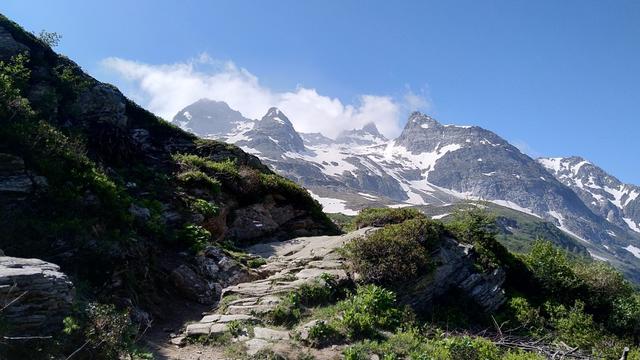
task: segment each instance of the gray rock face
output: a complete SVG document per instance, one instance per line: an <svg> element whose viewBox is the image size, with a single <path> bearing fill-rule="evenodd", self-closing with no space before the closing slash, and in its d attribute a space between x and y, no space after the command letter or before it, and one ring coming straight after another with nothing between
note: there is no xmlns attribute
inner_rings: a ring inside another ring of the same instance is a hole
<svg viewBox="0 0 640 360"><path fill-rule="evenodd" d="M0 193L8 196L11 194L27 194L33 191L38 186L46 186L46 179L34 175L26 170L23 159L14 155L4 153L0 153Z"/></svg>
<svg viewBox="0 0 640 360"><path fill-rule="evenodd" d="M57 265L37 259L28 259L0 256L0 308L6 307L2 313L2 317L8 324L8 333L12 336L32 336L49 334L59 330L62 326L62 319L69 314L75 295L74 287L65 274L61 272Z"/></svg>
<svg viewBox="0 0 640 360"><path fill-rule="evenodd" d="M256 122L254 128L245 133L246 138L237 142L239 146L247 145L257 150L274 158L285 152L301 152L305 150L304 142L300 136L295 130L289 119L278 109L274 107L269 109L266 115L260 120Z"/></svg>
<svg viewBox="0 0 640 360"><path fill-rule="evenodd" d="M127 128L127 118L125 114L125 97L120 93L118 89L111 85L101 83L97 83L80 94L74 106L77 110L78 118L87 123L107 123L121 129Z"/></svg>
<svg viewBox="0 0 640 360"><path fill-rule="evenodd" d="M476 255L472 246L461 244L451 239L445 239L433 257L437 267L432 274L419 278L413 283L407 285L399 300L419 310L428 310L436 299L454 288L465 294L486 311L493 311L500 307L506 300L502 286L506 278L506 274L502 269L498 268L488 273L478 271L475 265Z"/></svg>
<svg viewBox="0 0 640 360"><path fill-rule="evenodd" d="M368 123L361 129L355 129L348 131L344 131L336 138L336 142L342 144L353 144L362 146L363 145L375 145L384 143L388 141L378 130L374 123Z"/></svg>
<svg viewBox="0 0 640 360"><path fill-rule="evenodd" d="M542 165L561 182L572 189L592 211L606 219L610 222L624 229L628 229L640 233L640 186L625 184L599 167L580 157L575 156L566 158L541 158L536 160Z"/></svg>

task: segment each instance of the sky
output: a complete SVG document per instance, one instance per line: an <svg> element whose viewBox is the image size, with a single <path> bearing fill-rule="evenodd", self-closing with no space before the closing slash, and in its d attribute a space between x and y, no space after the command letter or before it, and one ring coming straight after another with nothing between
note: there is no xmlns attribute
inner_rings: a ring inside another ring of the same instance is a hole
<svg viewBox="0 0 640 360"><path fill-rule="evenodd" d="M116 0L93 2L77 0L2 0L0 11L32 32L55 31L64 36L56 50L70 57L96 78L114 84L146 108L168 119L183 107L203 96L226 102L249 118L260 118L271 105L281 108L300 132L320 131L330 136L373 120L384 134L392 138L400 132L410 111L420 110L446 124L477 125L492 130L533 157L581 155L627 183L640 184L638 136L640 132L640 0L546 0L526 1L516 0L368 1L342 0L274 1Z"/></svg>

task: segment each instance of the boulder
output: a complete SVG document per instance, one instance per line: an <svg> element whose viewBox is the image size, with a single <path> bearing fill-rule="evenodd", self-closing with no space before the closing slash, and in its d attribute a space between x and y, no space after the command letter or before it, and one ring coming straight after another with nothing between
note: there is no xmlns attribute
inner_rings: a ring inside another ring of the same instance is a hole
<svg viewBox="0 0 640 360"><path fill-rule="evenodd" d="M2 318L7 322L9 335L16 336L30 336L51 334L59 330L62 326L62 319L70 313L75 294L73 284L57 265L37 259L27 259L1 256L0 261L0 308L5 308L2 312Z"/></svg>
<svg viewBox="0 0 640 360"><path fill-rule="evenodd" d="M188 266L183 264L174 269L170 274L170 278L173 284L180 292L185 297L203 304L214 304L218 299L218 295L217 291L221 288L214 283L204 279L196 273L193 269Z"/></svg>
<svg viewBox="0 0 640 360"><path fill-rule="evenodd" d="M0 194L12 195L25 194L32 192L36 186L46 186L46 179L42 177L32 174L26 170L23 159L15 155L4 153L0 153Z"/></svg>

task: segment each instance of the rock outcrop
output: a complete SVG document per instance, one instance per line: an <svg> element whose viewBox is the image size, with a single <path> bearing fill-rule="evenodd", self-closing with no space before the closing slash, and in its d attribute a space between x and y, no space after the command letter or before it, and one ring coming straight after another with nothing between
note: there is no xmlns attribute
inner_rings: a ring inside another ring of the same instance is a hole
<svg viewBox="0 0 640 360"><path fill-rule="evenodd" d="M48 334L60 329L62 325L62 319L70 312L75 293L73 285L57 265L37 259L27 259L2 256L0 260L0 309L3 309L0 315L8 325L7 332L9 336L28 336Z"/></svg>
<svg viewBox="0 0 640 360"><path fill-rule="evenodd" d="M506 298L502 286L506 278L504 270L497 268L488 272L480 271L475 264L476 253L471 245L466 245L449 238L445 238L432 257L436 267L432 273L419 278L414 282L406 285L400 293L399 300L404 303L419 311L428 310L437 298L452 290L458 290L470 298L484 310L490 312L495 310L505 302Z"/></svg>

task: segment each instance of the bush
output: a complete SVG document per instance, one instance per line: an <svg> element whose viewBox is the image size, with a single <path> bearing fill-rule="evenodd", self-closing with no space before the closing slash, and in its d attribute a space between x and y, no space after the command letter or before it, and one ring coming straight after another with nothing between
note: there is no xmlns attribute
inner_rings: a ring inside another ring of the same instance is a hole
<svg viewBox="0 0 640 360"><path fill-rule="evenodd" d="M250 268L257 268L261 266L266 264L267 262L265 259L261 258L252 258L254 259L249 259L247 262L247 266Z"/></svg>
<svg viewBox="0 0 640 360"><path fill-rule="evenodd" d="M497 230L495 216L475 206L468 209L455 211L452 219L447 225L447 229L458 241L473 245L475 251L478 255L478 265L481 270L486 271L490 271L500 266L509 265L513 265L513 256L496 240Z"/></svg>
<svg viewBox="0 0 640 360"><path fill-rule="evenodd" d="M634 290L631 284L626 280L622 274L607 263L597 261L587 263L583 262L579 262L572 264L572 269L586 293L583 297L588 308L601 312L610 310L614 301L621 298L628 298L633 296Z"/></svg>
<svg viewBox="0 0 640 360"><path fill-rule="evenodd" d="M335 299L338 289L338 285L334 276L327 273L323 273L320 279L310 283L302 284L297 291L299 299L301 304L308 307L313 306L323 305L328 303Z"/></svg>
<svg viewBox="0 0 640 360"><path fill-rule="evenodd" d="M370 226L378 227L382 227L389 224L398 224L407 220L419 218L426 219L426 216L418 210L413 208L367 208L360 211L358 215L352 220L354 228L358 229Z"/></svg>
<svg viewBox="0 0 640 360"><path fill-rule="evenodd" d="M218 214L219 208L214 204L203 199L195 199L191 204L191 209L196 212L201 214L207 218L215 216Z"/></svg>
<svg viewBox="0 0 640 360"><path fill-rule="evenodd" d="M572 295L579 285L579 280L574 272L568 259L564 251L554 247L550 242L542 241L535 241L529 254L525 257L525 261L531 270L533 275L548 293L556 299L561 299Z"/></svg>
<svg viewBox="0 0 640 360"><path fill-rule="evenodd" d="M216 175L226 176L232 178L239 178L239 172L237 164L235 160L229 159L220 162L216 162L206 158L191 154L175 154L173 157L175 161L188 168L201 170L207 172L212 172Z"/></svg>
<svg viewBox="0 0 640 360"><path fill-rule="evenodd" d="M640 336L640 294L637 293L630 296L618 298L613 301L613 309L608 324L611 329L620 334L632 335L636 337Z"/></svg>
<svg viewBox="0 0 640 360"><path fill-rule="evenodd" d="M596 344L603 335L594 322L592 316L584 312L584 301L576 300L573 306L569 310L563 305L553 304L549 302L545 303L545 309L549 316L549 320L556 332L557 338L574 347L589 348Z"/></svg>
<svg viewBox="0 0 640 360"><path fill-rule="evenodd" d="M321 320L315 323L309 330L307 342L314 347L321 347L330 344L334 343L340 336L339 332L331 325L326 322Z"/></svg>
<svg viewBox="0 0 640 360"><path fill-rule="evenodd" d="M271 323L275 325L291 326L296 324L300 320L302 313L299 294L296 292L291 292L281 299L281 300L272 311L267 314L267 320Z"/></svg>
<svg viewBox="0 0 640 360"><path fill-rule="evenodd" d="M356 294L338 304L341 315L340 324L345 330L348 337L352 339L367 338L378 337L378 330L387 330L392 331L399 327L406 315L403 311L397 308L395 302L396 298L393 292L374 285L367 285L358 288Z"/></svg>
<svg viewBox="0 0 640 360"><path fill-rule="evenodd" d="M10 120L16 117L29 117L34 114L27 99L22 96L31 74L27 66L29 59L26 54L20 54L11 58L9 62L0 61L0 118L4 120Z"/></svg>
<svg viewBox="0 0 640 360"><path fill-rule="evenodd" d="M445 340L450 354L451 359L482 360L500 360L500 352L495 344L488 340L481 338L474 338L465 336L463 337L453 337Z"/></svg>
<svg viewBox="0 0 640 360"><path fill-rule="evenodd" d="M539 309L532 307L524 297L513 297L508 304L509 310L520 325L532 332L534 334L540 334L544 331L545 319L541 315Z"/></svg>
<svg viewBox="0 0 640 360"><path fill-rule="evenodd" d="M177 179L184 185L190 187L198 187L209 190L213 193L219 193L221 189L221 183L216 179L212 178L203 172L199 170L188 170L178 174Z"/></svg>
<svg viewBox="0 0 640 360"><path fill-rule="evenodd" d="M86 309L86 323L84 324L84 335L86 339L88 348L93 350L102 359L118 359L120 355L130 350L133 343L133 336L135 332L130 321L128 313L117 311L113 305L107 304L90 303ZM75 329L80 328L76 325Z"/></svg>
<svg viewBox="0 0 640 360"><path fill-rule="evenodd" d="M179 236L183 243L187 244L193 252L197 253L205 249L209 243L211 238L211 234L209 231L198 225L192 224L188 224L180 231Z"/></svg>
<svg viewBox="0 0 640 360"><path fill-rule="evenodd" d="M398 282L412 279L429 267L429 251L439 240L443 231L442 224L424 219L413 219L400 224L389 225L365 237L355 239L344 246L345 254L355 272L359 274L365 282L390 285Z"/></svg>

